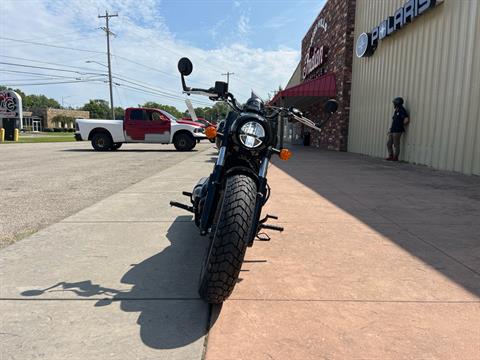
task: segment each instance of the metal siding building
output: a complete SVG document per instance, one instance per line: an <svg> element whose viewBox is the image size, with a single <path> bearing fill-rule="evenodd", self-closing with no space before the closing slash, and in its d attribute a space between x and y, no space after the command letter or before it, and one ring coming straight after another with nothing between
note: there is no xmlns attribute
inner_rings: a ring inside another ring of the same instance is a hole
<svg viewBox="0 0 480 360"><path fill-rule="evenodd" d="M412 121L402 141L401 159L418 164L424 164L439 169L480 175L480 0L445 0L435 7L380 42L372 57L357 58L354 54L348 147L348 151L382 157L386 155L386 135L391 123L393 109L391 100L397 96L403 96ZM355 24L355 40L362 32L368 32L405 3L405 0L357 0Z"/></svg>

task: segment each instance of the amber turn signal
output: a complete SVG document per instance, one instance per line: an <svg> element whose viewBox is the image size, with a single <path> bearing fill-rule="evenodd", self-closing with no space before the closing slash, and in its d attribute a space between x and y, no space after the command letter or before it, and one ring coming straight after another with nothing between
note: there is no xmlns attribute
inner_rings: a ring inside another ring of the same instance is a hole
<svg viewBox="0 0 480 360"><path fill-rule="evenodd" d="M210 126L205 129L205 135L206 135L208 139L214 139L217 135L217 131L215 127L214 126Z"/></svg>
<svg viewBox="0 0 480 360"><path fill-rule="evenodd" d="M286 161L290 159L292 155L292 152L290 150L286 149L282 149L279 154L280 159Z"/></svg>

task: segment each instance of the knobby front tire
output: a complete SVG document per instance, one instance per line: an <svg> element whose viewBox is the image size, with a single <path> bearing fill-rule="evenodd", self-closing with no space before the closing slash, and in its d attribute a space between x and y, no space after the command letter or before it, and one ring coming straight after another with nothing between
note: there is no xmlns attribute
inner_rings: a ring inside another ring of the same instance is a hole
<svg viewBox="0 0 480 360"><path fill-rule="evenodd" d="M210 245L202 270L199 291L200 296L208 303L219 304L226 300L232 292L237 282L246 251L248 239L252 227L257 188L253 179L244 175L234 175L226 179L226 186L221 209L215 233Z"/></svg>

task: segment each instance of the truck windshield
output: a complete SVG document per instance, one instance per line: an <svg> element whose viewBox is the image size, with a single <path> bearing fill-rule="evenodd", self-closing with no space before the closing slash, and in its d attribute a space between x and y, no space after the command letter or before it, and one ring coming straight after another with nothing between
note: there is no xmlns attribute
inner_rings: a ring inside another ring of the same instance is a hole
<svg viewBox="0 0 480 360"><path fill-rule="evenodd" d="M172 121L172 120L175 121L177 120L176 117L175 117L171 114L164 110L160 110L162 114L164 114L166 116Z"/></svg>

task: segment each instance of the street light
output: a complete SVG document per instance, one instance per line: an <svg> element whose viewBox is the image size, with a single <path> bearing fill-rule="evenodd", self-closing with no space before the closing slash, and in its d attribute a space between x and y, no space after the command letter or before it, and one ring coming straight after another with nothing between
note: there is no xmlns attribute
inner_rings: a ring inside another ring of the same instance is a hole
<svg viewBox="0 0 480 360"><path fill-rule="evenodd" d="M110 101L110 105L111 109L112 119L115 120L115 115L113 103L113 95L112 82L111 67L96 61L91 60L87 60L86 63L93 63L98 64L104 67L108 68L109 81ZM110 66L110 61L109 64Z"/></svg>

